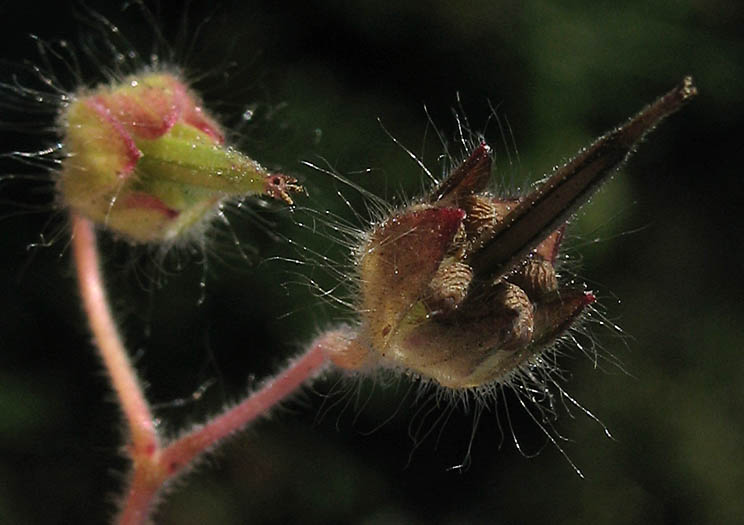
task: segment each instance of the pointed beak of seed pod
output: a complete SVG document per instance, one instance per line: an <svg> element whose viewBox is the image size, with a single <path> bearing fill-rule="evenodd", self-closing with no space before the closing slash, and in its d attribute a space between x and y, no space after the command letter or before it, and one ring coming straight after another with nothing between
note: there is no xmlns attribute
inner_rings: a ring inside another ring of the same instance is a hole
<svg viewBox="0 0 744 525"><path fill-rule="evenodd" d="M335 362L349 366L377 359L453 389L473 388L505 379L566 333L595 298L591 293L560 283L555 266L567 220L627 158L646 133L697 93L690 77L621 126L604 135L557 170L532 192L518 199L494 199L486 190L491 170L490 148L482 142L421 204L414 205L374 227L361 251L358 264L362 285L362 333Z"/></svg>
<svg viewBox="0 0 744 525"><path fill-rule="evenodd" d="M363 337L346 348L334 361L341 366L367 363L370 354L453 388L467 388L487 383L507 374L564 333L593 299L590 294L559 286L554 267L564 230L563 226L548 234L534 248L530 256L504 279L476 280L468 261L489 244L491 235L520 204L520 200L495 199L484 192L490 172L491 161L489 147L481 143L431 194L427 204L415 205L391 217L373 229L360 255L359 270L361 275L364 319Z"/></svg>
<svg viewBox="0 0 744 525"><path fill-rule="evenodd" d="M401 370L452 389L487 388L516 374L570 329L595 298L593 294L561 281L555 267L567 220L627 158L640 140L660 121L684 105L697 91L690 77L629 120L582 150L529 194L513 199L495 198L486 191L491 171L490 149L483 142L423 200L374 225L359 250L357 264L361 283L360 334L330 356L337 366L358 370L377 364Z"/></svg>

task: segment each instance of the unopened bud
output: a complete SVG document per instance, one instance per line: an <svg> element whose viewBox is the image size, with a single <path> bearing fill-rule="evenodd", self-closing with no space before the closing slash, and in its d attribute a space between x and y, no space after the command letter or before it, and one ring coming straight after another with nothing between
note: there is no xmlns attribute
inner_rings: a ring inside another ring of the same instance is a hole
<svg viewBox="0 0 744 525"><path fill-rule="evenodd" d="M209 216L225 197L262 194L292 204L289 192L301 189L292 178L279 174L271 174L258 163L224 143L224 135L216 121L205 112L200 101L175 74L150 73L127 78L121 83L78 94L61 116L66 152L58 185L62 203L72 210L135 242L172 241Z"/></svg>

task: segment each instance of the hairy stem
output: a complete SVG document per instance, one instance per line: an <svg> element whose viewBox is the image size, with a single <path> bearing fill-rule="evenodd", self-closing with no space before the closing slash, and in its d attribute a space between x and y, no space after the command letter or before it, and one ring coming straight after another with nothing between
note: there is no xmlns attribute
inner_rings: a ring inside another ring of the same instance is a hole
<svg viewBox="0 0 744 525"><path fill-rule="evenodd" d="M157 460L160 454L155 454L152 461L134 462L133 472L131 474L127 490L123 497L124 502L121 510L116 520L117 525L142 525L150 522L151 513L155 506L158 494L167 480L165 476L158 474L162 471Z"/></svg>
<svg viewBox="0 0 744 525"><path fill-rule="evenodd" d="M153 417L119 334L110 309L103 284L94 228L90 221L78 215L72 214L73 251L84 309L97 347L127 422L131 441L126 450L133 464L132 471L117 521L120 525L136 525L148 522L162 487L198 457L217 445L223 438L241 429L267 412L313 377L329 363L328 356L341 342L334 331L317 338L305 353L291 361L284 370L266 382L263 387L224 412L165 446L161 446Z"/></svg>
<svg viewBox="0 0 744 525"><path fill-rule="evenodd" d="M324 342L327 338L322 338L317 341L302 355L290 362L286 369L266 382L264 386L233 407L218 415L202 426L196 428L176 440L165 448L162 454L162 464L166 466L168 475L175 475L187 465L197 456L209 449L223 438L240 429L262 415L294 391L326 365L328 361Z"/></svg>
<svg viewBox="0 0 744 525"><path fill-rule="evenodd" d="M144 396L143 391L120 337L108 303L101 273L94 228L90 221L74 213L71 218L72 224L72 242L80 292L84 308L95 343L128 424L133 454L152 453L159 447L159 439L150 409Z"/></svg>
<svg viewBox="0 0 744 525"><path fill-rule="evenodd" d="M328 362L326 337L321 337L303 354L289 363L287 367L275 377L267 381L261 389L249 395L233 407L192 430L151 455L140 457L133 457L134 469L121 513L118 520L119 525L134 525L146 523L154 507L161 488L180 473L200 456L219 444L224 438L240 430L256 419L268 413L271 408L293 393L309 379L315 376Z"/></svg>

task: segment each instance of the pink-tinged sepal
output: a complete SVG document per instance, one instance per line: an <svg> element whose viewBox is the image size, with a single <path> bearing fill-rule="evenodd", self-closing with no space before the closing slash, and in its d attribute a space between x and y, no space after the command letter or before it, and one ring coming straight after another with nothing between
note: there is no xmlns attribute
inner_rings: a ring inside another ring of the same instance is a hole
<svg viewBox="0 0 744 525"><path fill-rule="evenodd" d="M447 177L432 193L430 197L430 202L440 202L446 205L457 205L459 199L484 191L488 184L491 174L491 149L485 142L481 142L461 165L450 173Z"/></svg>
<svg viewBox="0 0 744 525"><path fill-rule="evenodd" d="M80 124L76 132L82 135L81 139L89 141L85 153L96 155L112 164L108 166L100 166L101 171L114 171L119 178L123 178L131 174L142 155L131 135L121 123L112 114L110 109L96 97L86 101L86 106L95 113L100 121L100 128L86 128ZM95 137L86 134L90 131L97 133Z"/></svg>
<svg viewBox="0 0 744 525"><path fill-rule="evenodd" d="M132 78L122 87L99 95L94 98L98 104L104 106L117 121L126 128L128 132L138 138L153 140L165 134L181 118L182 108L169 81L164 81L160 75L153 77Z"/></svg>
<svg viewBox="0 0 744 525"><path fill-rule="evenodd" d="M168 81L172 86L177 101L182 110L182 119L184 122L206 134L216 144L223 145L225 140L224 133L218 123L211 117L206 112L203 108L203 103L198 97L186 89L185 85L180 82L174 77L170 77Z"/></svg>
<svg viewBox="0 0 744 525"><path fill-rule="evenodd" d="M534 254L543 260L553 264L555 264L563 239L566 226L563 225L553 232L535 248Z"/></svg>
<svg viewBox="0 0 744 525"><path fill-rule="evenodd" d="M174 219L179 215L179 212L167 206L163 201L152 195L142 192L133 192L125 197L122 205L126 208L134 210L135 209L141 209L161 214L165 220Z"/></svg>
<svg viewBox="0 0 744 525"><path fill-rule="evenodd" d="M140 77L130 77L118 88L101 94L95 97L98 103L105 107L129 132L138 138L154 140L164 135L178 122L182 122L199 130L208 136L214 144L224 144L224 134L215 120L204 112L201 100L188 90L184 83L171 74L153 74Z"/></svg>
<svg viewBox="0 0 744 525"><path fill-rule="evenodd" d="M110 113L108 109L93 98L88 98L72 104L66 113L65 130L65 145L67 154L58 185L61 199L66 205L97 221L102 221L110 207L113 196L119 194L133 174L142 154L129 133Z"/></svg>
<svg viewBox="0 0 744 525"><path fill-rule="evenodd" d="M596 298L592 292L567 288L555 293L536 304L534 315L534 330L533 345L542 346L550 344L568 330L582 314L588 306L595 302Z"/></svg>
<svg viewBox="0 0 744 525"><path fill-rule="evenodd" d="M362 281L363 309L367 314L371 335L377 345L384 348L386 341L393 335L402 319L407 315L410 309L426 295L429 284L449 249L465 215L461 209L452 208L415 207L404 213L394 215L373 229L360 254L359 265Z"/></svg>

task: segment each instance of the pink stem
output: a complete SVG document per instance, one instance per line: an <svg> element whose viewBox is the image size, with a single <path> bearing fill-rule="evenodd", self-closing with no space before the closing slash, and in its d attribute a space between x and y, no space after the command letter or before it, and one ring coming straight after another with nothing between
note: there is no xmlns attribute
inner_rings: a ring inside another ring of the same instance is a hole
<svg viewBox="0 0 744 525"><path fill-rule="evenodd" d="M120 337L109 306L102 280L94 228L90 221L73 213L72 218L72 241L82 302L98 350L126 419L131 436L131 444L135 454L153 454L158 448L159 440L150 410L136 375Z"/></svg>
<svg viewBox="0 0 744 525"><path fill-rule="evenodd" d="M262 388L222 414L189 432L162 449L150 410L121 340L111 313L102 281L94 227L88 219L72 214L73 248L83 305L98 349L122 408L131 434L131 444L127 451L133 463L133 470L117 522L122 525L139 525L148 522L158 495L164 485L200 455L206 452L223 438L239 430L268 411L316 374L329 363L328 355L345 342L346 333L329 332L317 339L304 354L292 361L285 370L265 384Z"/></svg>
<svg viewBox="0 0 744 525"><path fill-rule="evenodd" d="M178 439L151 457L138 461L134 458L135 465L125 503L117 521L118 525L139 525L147 522L161 488L200 455L208 451L223 438L241 429L256 418L265 414L275 405L292 393L306 381L317 373L328 362L323 338L318 342L314 343L307 352L291 362L287 368L263 387L232 408Z"/></svg>
<svg viewBox="0 0 744 525"><path fill-rule="evenodd" d="M150 522L150 516L159 492L167 479L162 473L162 469L159 468L159 463L156 458L155 462L136 462L129 483L123 506L116 520L117 525L142 525Z"/></svg>
<svg viewBox="0 0 744 525"><path fill-rule="evenodd" d="M330 334L315 341L305 353L291 362L287 368L269 381L259 390L250 395L238 404L201 426L196 428L167 446L163 451L161 461L170 476L174 475L187 465L197 456L205 452L221 439L238 430L265 413L272 407L293 392L307 380L312 377L328 363L327 346Z"/></svg>

